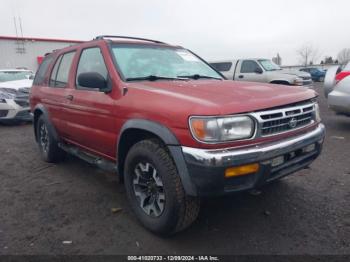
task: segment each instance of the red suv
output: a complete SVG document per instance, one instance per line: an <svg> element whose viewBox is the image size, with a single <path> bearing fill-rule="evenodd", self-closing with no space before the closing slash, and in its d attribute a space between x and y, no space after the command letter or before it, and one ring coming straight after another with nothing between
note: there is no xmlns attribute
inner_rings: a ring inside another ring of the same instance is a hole
<svg viewBox="0 0 350 262"><path fill-rule="evenodd" d="M35 137L44 161L57 162L68 152L100 167L114 170L125 184L127 195L134 213L145 227L156 233L169 234L182 230L191 224L198 215L201 197L226 194L256 188L306 167L320 154L325 132L324 125L320 123L319 111L315 91L285 86L224 80L223 76L197 55L182 47L140 38L109 36L100 36L91 41L62 49L46 56L36 74L30 99L34 122Z"/></svg>

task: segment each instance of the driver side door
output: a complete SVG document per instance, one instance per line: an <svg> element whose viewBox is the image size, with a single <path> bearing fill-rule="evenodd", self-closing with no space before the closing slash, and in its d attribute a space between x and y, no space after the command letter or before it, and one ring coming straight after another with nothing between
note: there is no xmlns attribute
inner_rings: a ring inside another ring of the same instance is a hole
<svg viewBox="0 0 350 262"><path fill-rule="evenodd" d="M112 96L112 92L104 93L98 88L86 88L79 85L78 78L81 73L97 73L103 77L108 83L109 75L102 51L98 46L86 48L82 50L75 71L73 88L70 89L70 103L66 106L69 108L67 114L68 119L67 123L70 142L99 155L112 159L115 154L115 146L117 137L116 126L115 101Z"/></svg>
<svg viewBox="0 0 350 262"><path fill-rule="evenodd" d="M241 81L261 82L266 82L266 75L260 65L254 60L240 60L240 72L239 72L236 80ZM260 71L259 73L257 72Z"/></svg>

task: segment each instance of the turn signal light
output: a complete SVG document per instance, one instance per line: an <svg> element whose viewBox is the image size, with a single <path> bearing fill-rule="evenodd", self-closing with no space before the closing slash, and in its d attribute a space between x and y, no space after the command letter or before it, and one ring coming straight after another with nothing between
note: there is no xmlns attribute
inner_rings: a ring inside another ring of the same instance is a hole
<svg viewBox="0 0 350 262"><path fill-rule="evenodd" d="M227 168L225 171L225 178L227 178L239 176L245 175L257 172L259 169L259 164L257 163L253 163L255 164L242 165L240 166Z"/></svg>

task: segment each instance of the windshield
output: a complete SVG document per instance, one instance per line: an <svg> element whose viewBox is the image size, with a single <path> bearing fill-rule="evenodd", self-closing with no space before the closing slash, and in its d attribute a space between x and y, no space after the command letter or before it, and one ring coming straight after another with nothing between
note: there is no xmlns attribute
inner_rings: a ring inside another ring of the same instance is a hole
<svg viewBox="0 0 350 262"><path fill-rule="evenodd" d="M123 77L127 80L150 80L156 78L141 79L151 76L161 77L165 80L173 80L177 78L186 78L192 76L197 76L197 78L193 77L194 79L203 78L217 78L222 79L221 75L220 75L200 59L187 50L182 48L152 46L132 45L114 45L112 48L117 65Z"/></svg>
<svg viewBox="0 0 350 262"><path fill-rule="evenodd" d="M0 82L12 81L19 80L29 79L32 74L32 72L30 71L0 71Z"/></svg>
<svg viewBox="0 0 350 262"><path fill-rule="evenodd" d="M271 60L266 59L264 60L258 60L259 62L263 67L266 71L270 71L281 70L281 69L278 65L271 61Z"/></svg>

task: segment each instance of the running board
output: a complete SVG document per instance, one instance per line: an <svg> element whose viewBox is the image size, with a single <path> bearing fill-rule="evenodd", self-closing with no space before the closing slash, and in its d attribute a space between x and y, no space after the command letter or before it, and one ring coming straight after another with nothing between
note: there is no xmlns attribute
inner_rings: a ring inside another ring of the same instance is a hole
<svg viewBox="0 0 350 262"><path fill-rule="evenodd" d="M117 163L116 165L113 161L107 160L105 159L87 152L75 146L59 143L59 147L63 150L70 154L71 154L81 159L106 171L116 173L118 172Z"/></svg>

